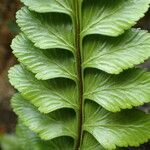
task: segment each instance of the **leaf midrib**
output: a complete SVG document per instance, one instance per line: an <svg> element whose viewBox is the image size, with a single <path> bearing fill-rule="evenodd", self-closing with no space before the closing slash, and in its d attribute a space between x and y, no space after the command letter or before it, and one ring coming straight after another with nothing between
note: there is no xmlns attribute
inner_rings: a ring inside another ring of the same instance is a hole
<svg viewBox="0 0 150 150"><path fill-rule="evenodd" d="M74 26L75 32L75 38L76 58L77 73L78 81L77 79L78 95L78 102L79 108L77 112L76 110L77 120L77 138L75 140L74 149L76 150L80 150L81 145L82 141L83 129L82 130L83 118L83 109L84 105L83 100L83 77L82 60L82 46L81 29L81 3L83 3L79 0L74 0L75 14L74 18L73 19Z"/></svg>

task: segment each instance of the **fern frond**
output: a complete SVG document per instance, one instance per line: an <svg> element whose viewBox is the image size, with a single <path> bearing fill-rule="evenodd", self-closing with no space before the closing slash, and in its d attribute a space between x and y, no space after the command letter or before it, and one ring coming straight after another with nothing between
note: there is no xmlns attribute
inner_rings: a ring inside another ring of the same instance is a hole
<svg viewBox="0 0 150 150"><path fill-rule="evenodd" d="M87 38L84 42L84 49L83 47L84 55L84 60L82 66L85 68L94 68L99 69L111 74L118 74L124 70L127 69L131 68L134 66L144 62L144 60L148 59L150 55L150 34L145 31L137 29L133 29L128 31L124 34L116 38L109 37L103 36L95 36L95 35L87 37Z"/></svg>
<svg viewBox="0 0 150 150"><path fill-rule="evenodd" d="M150 139L150 116L132 107L139 106L150 101L150 73L145 70L139 69L136 66L150 57L150 33L139 29L130 29L144 14L149 9L150 0L75 0L21 0L25 5L17 14L17 22L22 32L14 39L11 46L15 55L21 64L10 69L9 74L10 83L20 92L12 98L12 106L20 121L21 121L20 132L24 135L23 139L26 141L31 137L31 149L44 150L42 149L59 150L113 150L119 147L138 146Z"/></svg>
<svg viewBox="0 0 150 150"><path fill-rule="evenodd" d="M53 139L57 137L65 136L69 136L73 138L75 138L76 135L75 130L74 128L76 127L74 123L75 117L75 116L74 112L63 110L57 111L50 114L43 114L38 111L35 106L34 106L27 101L18 94L17 94L13 97L12 102L12 106L22 122L23 122L23 124L27 126L32 130L40 135L41 138L45 140L49 140Z"/></svg>
<svg viewBox="0 0 150 150"><path fill-rule="evenodd" d="M99 71L91 70L85 75L87 75L85 79L85 89L84 98L87 99L93 100L106 109L113 112L119 111L122 109L131 108L134 106L138 106L150 101L150 93L149 95L150 88L150 73L140 69L132 69L124 72L118 75L109 75L103 72L99 73Z"/></svg>
<svg viewBox="0 0 150 150"><path fill-rule="evenodd" d="M118 0L99 0L85 0L83 6L83 21L82 19L83 29L81 33L83 37L84 36L91 34L100 34L110 36L117 36L121 34L126 30L130 28L134 25L135 25L137 20L138 20L145 15L144 14L148 9L150 1L148 0L125 0L127 1L122 0L116 1Z"/></svg>

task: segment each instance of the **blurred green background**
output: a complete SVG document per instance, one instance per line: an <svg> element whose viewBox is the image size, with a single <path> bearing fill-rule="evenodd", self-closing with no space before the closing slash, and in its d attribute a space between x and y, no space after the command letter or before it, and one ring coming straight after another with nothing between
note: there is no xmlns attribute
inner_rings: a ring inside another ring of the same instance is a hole
<svg viewBox="0 0 150 150"><path fill-rule="evenodd" d="M15 22L15 14L17 10L21 7L21 3L17 0L0 0L0 136L7 134L12 134L15 130L16 120L16 116L12 111L10 105L10 99L13 94L15 91L9 83L7 75L8 71L10 67L17 63L17 61L14 57L12 53L12 51L10 47L11 42L15 35L19 32L19 28L17 26ZM145 17L140 20L135 27L145 29L150 31L150 11L148 11L145 16ZM128 148L128 150L150 150L150 142L145 144L138 148ZM140 108L141 109L149 113L150 111L150 105L146 105ZM150 61L148 61L141 65L139 66L144 67L145 67L150 69ZM14 140L7 142L9 146L9 142L18 142ZM2 149L1 146L0 149Z"/></svg>

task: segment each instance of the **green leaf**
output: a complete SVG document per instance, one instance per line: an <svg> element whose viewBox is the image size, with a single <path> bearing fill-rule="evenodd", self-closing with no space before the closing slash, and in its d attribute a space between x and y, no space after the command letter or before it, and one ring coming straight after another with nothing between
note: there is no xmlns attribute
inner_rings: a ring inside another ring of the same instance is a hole
<svg viewBox="0 0 150 150"><path fill-rule="evenodd" d="M99 34L111 36L117 36L121 34L132 26L136 24L136 23L140 18L144 16L144 13L148 10L150 2L150 0L102 0L85 0L83 4L83 8L82 31L82 37L86 35L93 34Z"/></svg>
<svg viewBox="0 0 150 150"><path fill-rule="evenodd" d="M117 147L136 146L150 139L150 116L138 110L120 110L138 106L150 101L150 73L139 69L133 69L127 70L121 73L120 72L142 62L150 56L149 47L150 39L149 34L143 31L133 29L118 37L114 37L121 34L135 24L144 14L149 6L150 0L83 0L35 0L21 0L26 5L17 14L17 21L22 33L13 41L12 47L14 53L22 64L16 66L9 71L9 78L11 83L20 93L14 96L12 100L12 106L19 119L26 128L21 133L24 140L31 140L25 144L24 148L43 150L47 149L54 150L111 150ZM118 75L110 75L112 74L120 74Z"/></svg>
<svg viewBox="0 0 150 150"><path fill-rule="evenodd" d="M20 62L27 66L27 68L33 72L34 73L36 73L35 77L38 79L42 79L43 80L55 78L60 77L69 78L75 80L77 79L75 71L74 59L70 52L66 51L59 50L55 49L48 50L44 50L36 48L31 41L28 40L24 34L20 34L13 40L12 45L13 52Z"/></svg>
<svg viewBox="0 0 150 150"><path fill-rule="evenodd" d="M83 144L82 142L81 150L106 150L98 143L97 139L96 141L94 137L93 139L93 135L92 137L88 132L85 132L83 136Z"/></svg>
<svg viewBox="0 0 150 150"><path fill-rule="evenodd" d="M124 72L119 75L110 75L100 71L90 69L86 74L85 79L85 88L84 97L85 99L89 99L94 101L106 109L113 112L119 111L122 109L131 108L134 106L138 106L144 104L142 103L150 102L150 92L149 94L150 88L150 73L144 71L140 69L134 69L128 70Z"/></svg>
<svg viewBox="0 0 150 150"><path fill-rule="evenodd" d="M84 129L85 130L93 135L98 142L105 148L108 150L111 150L116 148L116 146L122 147L133 146L139 146L139 144L141 144L145 142L147 142L150 137L150 127L149 129L150 123L150 116L138 110L125 110L121 112L117 113L112 113L105 110L101 107L98 106L94 103L90 102L86 102L85 114L85 118Z"/></svg>
<svg viewBox="0 0 150 150"><path fill-rule="evenodd" d="M71 22L70 18L68 16L61 14L49 14L51 13L41 14L30 11L25 7L22 8L22 9L17 12L17 22L21 29L34 44L37 47L43 49L47 49L56 48L65 49L69 50L73 52L74 50L74 42L72 34L73 34Z"/></svg>
<svg viewBox="0 0 150 150"><path fill-rule="evenodd" d="M84 132L83 137L83 142L81 146L81 150L109 150L107 149L106 149L100 145L100 144L92 135L87 132ZM118 147L114 150L123 150L125 149L119 148Z"/></svg>
<svg viewBox="0 0 150 150"><path fill-rule="evenodd" d="M38 111L36 107L31 104L26 100L21 97L21 95L17 94L12 98L12 106L15 112L19 117L19 118L24 125L30 127L28 128L38 134L44 140L50 140L56 138L56 137L67 136L74 138L76 137L76 132L75 113L73 112L74 111L62 109L64 110L55 111L54 113L47 114L43 114Z"/></svg>
<svg viewBox="0 0 150 150"><path fill-rule="evenodd" d="M1 137L0 138L0 145L2 149L3 150L23 150L18 138L14 135L12 134L7 134Z"/></svg>
<svg viewBox="0 0 150 150"><path fill-rule="evenodd" d="M133 67L133 66L144 62L144 60L149 58L150 56L150 34L145 31L140 30L136 29L133 29L128 31L124 34L116 38L101 36L91 36L86 39L84 43L84 58L83 67L86 68L88 67L95 68L102 70L108 73L115 74L117 74L126 69Z"/></svg>
<svg viewBox="0 0 150 150"><path fill-rule="evenodd" d="M58 109L65 108L79 109L78 108L76 102L76 96L77 94L75 84L69 80L61 79L50 80L44 81L37 80L34 76L34 74L30 72L23 67L19 65L16 65L16 66L10 69L9 74L10 81L13 86L20 91L24 98L25 98L28 100L37 107L38 107L39 111L43 113L48 113Z"/></svg>
<svg viewBox="0 0 150 150"><path fill-rule="evenodd" d="M37 135L26 127L27 126L21 125L23 124L19 122L19 124L18 124L16 129L16 133L19 139L19 141L21 144L24 150L40 150L45 149L43 150L48 150L48 148L50 145L49 146L49 141L44 141L40 139Z"/></svg>
<svg viewBox="0 0 150 150"><path fill-rule="evenodd" d="M25 126L20 123L19 124L17 127L17 134L19 138L22 145L23 148L24 146L24 150L60 150L62 148L62 144L64 150L71 150L73 146L73 140L71 138L67 137L62 137L56 138L52 140L46 141L40 139L37 134L36 134L30 130ZM63 141L65 143L67 144L64 145L63 145Z"/></svg>
<svg viewBox="0 0 150 150"><path fill-rule="evenodd" d="M32 10L36 11L37 12L45 13L48 12L52 12L65 13L71 15L73 13L72 10L73 12L72 7L73 7L72 4L73 1L71 0L72 1L68 0L61 0L61 3L60 0L43 0L45 1L37 0L21 0L22 2Z"/></svg>

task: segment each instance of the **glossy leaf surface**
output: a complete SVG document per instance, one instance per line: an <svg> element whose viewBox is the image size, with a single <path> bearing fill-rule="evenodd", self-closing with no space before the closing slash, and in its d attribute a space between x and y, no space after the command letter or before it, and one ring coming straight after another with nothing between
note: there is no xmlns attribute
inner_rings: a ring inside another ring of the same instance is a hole
<svg viewBox="0 0 150 150"><path fill-rule="evenodd" d="M138 146L144 142L149 138L150 138L150 135L146 133L150 132L149 125L150 127L150 117L149 115L145 115L142 111L136 110L127 110L117 113L111 113L100 107L96 106L96 105L91 103L87 103L86 108L86 115L87 115L85 119L84 129L89 132L102 144L104 148L109 149L115 149L116 145L122 147L127 147L128 145L133 146ZM92 118L92 123L91 121Z"/></svg>
<svg viewBox="0 0 150 150"><path fill-rule="evenodd" d="M99 69L111 74L118 74L124 70L130 68L134 67L133 66L144 62L145 59L149 58L150 52L150 44L149 46L150 40L150 34L145 31L137 29L133 29L128 31L124 34L116 38L109 37L103 36L91 36L86 39L84 45L84 58L83 67L86 68L88 67L95 68Z"/></svg>
<svg viewBox="0 0 150 150"><path fill-rule="evenodd" d="M149 92L150 90L150 73L139 69L132 69L124 72L118 75L109 75L103 72L99 73L98 71L93 70L89 71L86 75L87 75L85 79L85 93L84 95L85 99L89 99L94 101L105 108L106 109L113 112L119 111L122 109L130 108L134 106L138 106L143 104L144 103L149 102L150 96Z"/></svg>

